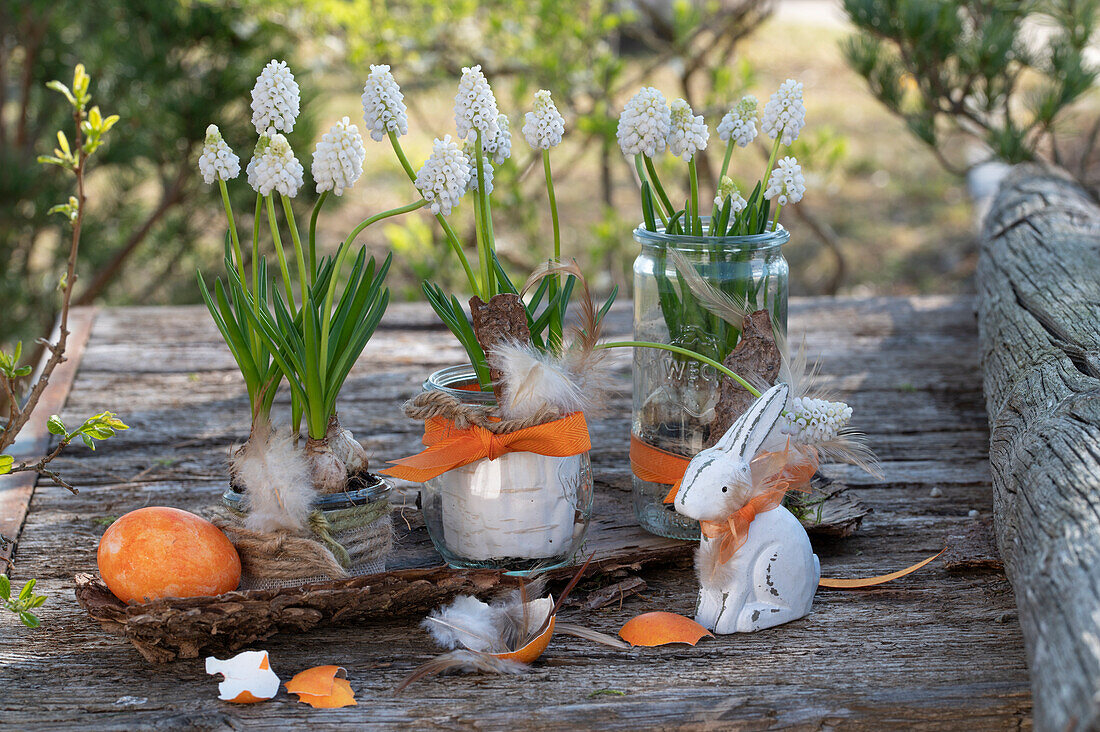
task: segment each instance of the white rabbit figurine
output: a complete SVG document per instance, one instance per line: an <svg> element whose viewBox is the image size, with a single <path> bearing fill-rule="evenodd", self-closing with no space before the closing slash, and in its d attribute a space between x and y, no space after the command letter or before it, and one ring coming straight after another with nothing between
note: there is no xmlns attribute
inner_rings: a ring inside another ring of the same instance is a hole
<svg viewBox="0 0 1100 732"><path fill-rule="evenodd" d="M708 539L704 534L695 559L701 586L695 620L716 633L751 632L795 620L809 614L820 577L820 565L802 525L783 505L757 514L750 522L744 544L724 564L719 554L720 539ZM735 422L717 444L698 453L689 463L675 501L676 511L690 518L717 523L725 521L755 497L749 463L763 449L782 450L785 437L776 426L788 404L789 386L781 383L768 390Z"/></svg>

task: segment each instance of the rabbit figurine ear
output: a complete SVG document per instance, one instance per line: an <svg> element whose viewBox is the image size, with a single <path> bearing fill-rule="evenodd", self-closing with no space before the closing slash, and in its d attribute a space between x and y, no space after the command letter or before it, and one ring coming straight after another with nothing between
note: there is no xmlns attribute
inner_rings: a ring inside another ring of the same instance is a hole
<svg viewBox="0 0 1100 732"><path fill-rule="evenodd" d="M732 453L746 463L752 459L766 441L780 418L788 400L789 386L784 383L780 383L763 393L731 427L714 447L721 452Z"/></svg>

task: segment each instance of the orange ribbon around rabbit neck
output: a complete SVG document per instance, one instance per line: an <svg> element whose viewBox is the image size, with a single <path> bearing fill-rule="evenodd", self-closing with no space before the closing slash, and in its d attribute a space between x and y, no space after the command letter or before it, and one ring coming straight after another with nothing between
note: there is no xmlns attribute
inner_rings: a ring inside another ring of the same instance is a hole
<svg viewBox="0 0 1100 732"><path fill-rule="evenodd" d="M806 490L818 464L816 451L812 459L783 469L786 475L780 474L772 489L761 493L723 522L700 521L701 532L709 539L720 538L719 557L722 564L730 560L745 541L748 528L756 515L781 505L785 493L790 490ZM673 486L663 502L673 503L690 459L655 448L632 434L630 453L633 473L641 480ZM943 553L942 551L917 563L898 571L867 578L820 578L819 586L840 589L853 589L875 586L903 577L925 566ZM776 453L766 453L760 457Z"/></svg>
<svg viewBox="0 0 1100 732"><path fill-rule="evenodd" d="M557 420L499 435L475 424L459 430L448 418L436 416L426 420L423 441L425 449L416 455L391 461L394 467L379 472L386 475L416 482L423 482L453 469L484 459L495 460L510 452L531 452L546 456L561 457L583 454L591 449L590 437L583 413L575 412Z"/></svg>
<svg viewBox="0 0 1100 732"><path fill-rule="evenodd" d="M780 506L788 490L809 491L810 481L817 469L819 460L817 453L812 447L798 446L792 447L789 443L782 452L762 452L750 461L750 473L755 495L747 503L724 520L719 522L700 520L700 526L703 536L711 540L718 540L718 562L723 564L729 561L745 542L749 526L758 514L775 509Z"/></svg>

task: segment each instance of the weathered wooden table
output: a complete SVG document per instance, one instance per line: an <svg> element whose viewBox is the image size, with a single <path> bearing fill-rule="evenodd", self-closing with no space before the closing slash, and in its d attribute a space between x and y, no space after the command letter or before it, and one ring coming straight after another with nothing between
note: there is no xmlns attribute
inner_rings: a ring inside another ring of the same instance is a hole
<svg viewBox="0 0 1100 732"><path fill-rule="evenodd" d="M248 431L243 387L229 355L202 308L100 310L62 415L73 419L110 407L133 427L94 452L74 447L55 466L81 490L76 497L44 481L36 488L19 539L12 576L16 585L33 576L50 599L42 609L43 628L31 631L0 613L0 729L287 728L308 723L323 728L703 728L1030 729L1031 702L1023 644L1010 586L1000 570L966 568L966 544L950 570L942 560L895 583L864 591L821 590L809 618L755 634L706 639L697 645L618 651L568 637L557 637L532 674L521 677L452 676L415 684L397 698L389 692L409 671L438 651L411 620L318 629L299 637L280 635L263 643L283 677L310 666L335 662L346 667L360 706L316 712L284 695L266 703L242 707L216 701L216 678L205 675L201 658L151 666L122 638L104 633L73 601L73 574L94 570L97 540L113 517L144 505L169 505L195 511L215 501L223 488L226 447ZM953 535L972 533L991 507L988 443L973 300L946 298L792 300L790 332L820 359L825 381L848 399L884 464L886 481L876 481L847 466L827 466L824 472L851 484L873 511L855 537L816 545L826 576L866 576L904 567L943 548ZM340 416L378 461L415 452L421 429L400 415L400 401L416 392L429 370L461 361L464 354L424 306L396 305L348 380ZM631 616L657 608L691 615L697 586L690 568L673 566L645 569L646 592L595 612L569 611L570 619L613 634ZM597 491L628 491L629 359L626 352L615 357L623 388L606 417L592 424ZM618 306L610 320L611 337L629 333L629 309Z"/></svg>

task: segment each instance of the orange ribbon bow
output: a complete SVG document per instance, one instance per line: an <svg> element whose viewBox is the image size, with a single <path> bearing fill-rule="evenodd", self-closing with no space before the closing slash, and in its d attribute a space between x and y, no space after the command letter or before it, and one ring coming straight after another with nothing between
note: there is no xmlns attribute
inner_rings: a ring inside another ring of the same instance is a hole
<svg viewBox="0 0 1100 732"><path fill-rule="evenodd" d="M380 471L386 475L416 482L424 482L455 468L486 458L494 460L509 452L530 452L553 457L563 457L582 454L591 450L589 433L583 413L575 412L557 420L503 434L496 434L475 424L463 429L456 428L452 420L441 417L432 417L425 421L425 431L422 441L426 448L418 454L390 462L396 467Z"/></svg>
<svg viewBox="0 0 1100 732"><path fill-rule="evenodd" d="M700 521L701 533L710 540L719 539L718 556L720 564L728 562L745 542L749 526L757 515L779 507L788 491L795 490L808 492L811 480L818 467L818 454L812 447L798 446L793 447L789 444L782 452L765 452L758 455L750 462L751 481L758 493L743 506L722 522Z"/></svg>
<svg viewBox="0 0 1100 732"><path fill-rule="evenodd" d="M818 466L818 457L815 451L800 461L780 466L779 474L774 476L774 488L761 493L723 522L700 521L701 532L709 539L720 538L719 557L722 563L729 561L745 541L749 525L758 514L779 507L788 490L808 490L810 481ZM630 457L633 474L641 480L672 486L663 503L670 503L674 501L690 459L653 447L632 434L631 438ZM942 551L902 570L868 578L820 578L820 587L847 589L864 588L886 583L907 575L925 566L943 553ZM785 453L764 453L754 460L754 482L759 474L776 471L776 455L786 460ZM799 446L788 445L788 449L801 450ZM762 458L770 462L769 467L763 464Z"/></svg>

